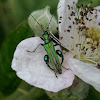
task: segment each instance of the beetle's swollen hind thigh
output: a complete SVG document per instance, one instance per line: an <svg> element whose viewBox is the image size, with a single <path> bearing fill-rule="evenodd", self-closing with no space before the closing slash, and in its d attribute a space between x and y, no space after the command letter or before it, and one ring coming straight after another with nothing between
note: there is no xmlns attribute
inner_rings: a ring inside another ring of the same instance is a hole
<svg viewBox="0 0 100 100"><path fill-rule="evenodd" d="M54 71L56 77L58 78L56 73L57 73L54 69L50 67L49 62L49 57L50 56L46 55L44 56L44 60L46 64L50 69Z"/></svg>
<svg viewBox="0 0 100 100"><path fill-rule="evenodd" d="M54 70L54 69L50 67L49 63L50 61L49 62L49 57L50 56L46 55L44 56L44 60L47 66L52 70Z"/></svg>
<svg viewBox="0 0 100 100"><path fill-rule="evenodd" d="M58 50L56 50L56 53L62 58L61 65L63 63L64 59L62 51Z"/></svg>

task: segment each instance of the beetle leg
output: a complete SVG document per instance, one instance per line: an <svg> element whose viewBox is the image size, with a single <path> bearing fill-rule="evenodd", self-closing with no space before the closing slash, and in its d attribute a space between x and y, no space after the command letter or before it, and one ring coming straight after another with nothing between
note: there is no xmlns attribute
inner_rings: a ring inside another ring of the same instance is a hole
<svg viewBox="0 0 100 100"><path fill-rule="evenodd" d="M55 71L54 72L57 79L58 77Z"/></svg>
<svg viewBox="0 0 100 100"><path fill-rule="evenodd" d="M50 56L46 55L44 56L44 60L46 64L50 69L54 71L56 77L58 78L54 69L50 67L49 62L49 57Z"/></svg>
<svg viewBox="0 0 100 100"><path fill-rule="evenodd" d="M62 66L64 69L68 70L68 69Z"/></svg>
<svg viewBox="0 0 100 100"><path fill-rule="evenodd" d="M64 57L63 56L62 51L58 50L56 50L56 52L62 59L61 66L63 62L64 61ZM62 66L64 69L68 70L68 69Z"/></svg>
<svg viewBox="0 0 100 100"><path fill-rule="evenodd" d="M60 45L58 44L54 44L54 46Z"/></svg>
<svg viewBox="0 0 100 100"><path fill-rule="evenodd" d="M52 70L55 70L49 66L49 57L50 56L46 55L44 56L44 60L47 66Z"/></svg>
<svg viewBox="0 0 100 100"><path fill-rule="evenodd" d="M62 52L63 51L57 50L56 51L56 52L62 59L61 65L63 63L64 59Z"/></svg>
<svg viewBox="0 0 100 100"><path fill-rule="evenodd" d="M55 43L54 46L60 45L52 38L51 40Z"/></svg>
<svg viewBox="0 0 100 100"><path fill-rule="evenodd" d="M42 45L44 44L40 44L32 51L28 51L27 49L27 52L35 52L40 45L44 46Z"/></svg>

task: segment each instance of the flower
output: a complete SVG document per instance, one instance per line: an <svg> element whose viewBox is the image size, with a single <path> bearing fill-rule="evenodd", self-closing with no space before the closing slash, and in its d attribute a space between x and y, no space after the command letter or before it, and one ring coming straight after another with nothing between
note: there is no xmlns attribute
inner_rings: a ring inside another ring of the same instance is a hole
<svg viewBox="0 0 100 100"><path fill-rule="evenodd" d="M48 91L57 92L68 87L72 85L74 79L74 75L72 71L69 67L67 63L66 62L67 58L71 56L70 53L63 54L65 59L63 63L63 66L67 68L67 69L62 68L63 71L61 75L57 74L58 78L56 78L54 71L51 70L46 64L44 60L44 56L47 54L43 46L40 46L37 48L38 45L42 43L45 43L39 38L41 37L34 37L26 39L19 43L15 51L12 63L12 67L14 71L15 70L18 77L22 79L28 83L34 86L44 89ZM38 13L35 12L36 15L37 13L37 19L41 11L41 14L45 14L45 16L43 15L41 15L45 17L46 20L48 18L47 9L46 10L42 10L38 11ZM31 28L33 26L32 22L33 21L32 17L34 13L34 11L29 18L29 21L30 25L32 24ZM60 47L59 46L55 48L56 50L60 49ZM30 51L34 51L36 48L38 49L34 52L27 52ZM38 19L41 20L42 17ZM52 21L51 24L53 24ZM48 22L49 24L49 19ZM36 26L35 29L36 31ZM30 19L32 19L31 21ZM38 31L38 28L37 29Z"/></svg>
<svg viewBox="0 0 100 100"><path fill-rule="evenodd" d="M60 37L61 41L70 52L72 53L73 57L68 60L68 64L72 70L75 74L76 75L81 79L87 83L93 86L96 90L100 92L100 68L99 70L100 64L100 6L95 8L93 8L89 5L93 2L90 2L90 4L84 6L82 3L80 6L76 6L77 0L60 0L60 1L57 7L62 6L62 8L58 10L58 18L61 23L59 25Z"/></svg>

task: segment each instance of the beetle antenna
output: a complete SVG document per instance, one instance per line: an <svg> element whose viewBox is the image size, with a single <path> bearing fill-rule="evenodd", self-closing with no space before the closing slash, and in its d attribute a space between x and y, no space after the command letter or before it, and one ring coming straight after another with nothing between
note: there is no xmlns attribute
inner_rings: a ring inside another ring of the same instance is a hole
<svg viewBox="0 0 100 100"><path fill-rule="evenodd" d="M52 20L54 14L61 6L57 8L54 12L48 24L47 29L49 29L50 24Z"/></svg>
<svg viewBox="0 0 100 100"><path fill-rule="evenodd" d="M41 28L44 32L44 30L42 26L36 19L33 15L31 15Z"/></svg>

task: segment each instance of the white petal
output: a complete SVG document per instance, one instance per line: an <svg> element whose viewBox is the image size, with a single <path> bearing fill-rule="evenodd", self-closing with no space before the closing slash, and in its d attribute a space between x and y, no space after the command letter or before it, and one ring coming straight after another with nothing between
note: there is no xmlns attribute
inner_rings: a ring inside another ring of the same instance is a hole
<svg viewBox="0 0 100 100"><path fill-rule="evenodd" d="M62 20L60 20L61 22L59 25L59 33L60 41L64 46L66 48L70 51L70 49L73 49L71 48L73 44L71 43L73 43L73 39L71 38L73 34L73 31L76 36L77 32L76 27L77 26L73 25L74 17L76 16L71 16L69 15L73 12L71 11L76 12L75 10L76 6L76 4L78 0L60 0L59 5L58 3L58 8L60 6L62 7L58 9L58 19L59 21L59 17L62 16ZM73 26L72 27L70 31L70 33L66 31L69 29L69 26ZM68 4L70 6L70 10L68 6ZM69 18L70 16L71 20ZM74 4L72 3L75 2ZM78 38L77 35L76 37Z"/></svg>
<svg viewBox="0 0 100 100"><path fill-rule="evenodd" d="M95 9L99 10L97 13L98 17L97 15L96 24L96 25L99 29L100 27L100 25L97 23L100 23L100 10L100 6L96 6L98 7L95 7Z"/></svg>
<svg viewBox="0 0 100 100"><path fill-rule="evenodd" d="M61 6L61 8L59 8L57 12L58 12L58 20L61 15L62 17L62 21L60 22L63 22L59 24L59 30L62 35L63 33L61 32L64 32L64 28L65 30L68 26L69 25L73 22L71 21L70 21L68 17L69 17L72 10L68 10L68 6L69 4L72 8L73 6L73 2L77 3L78 0L59 0L58 8L59 7ZM75 5L75 4L74 3L74 5Z"/></svg>
<svg viewBox="0 0 100 100"><path fill-rule="evenodd" d="M56 75L58 76L58 80L56 77L53 71L48 68L44 61L44 57L46 54L46 53L43 47L41 46L39 46L37 50L34 52L27 52L27 50L30 51L34 50L37 46L38 45L44 42L38 37L33 37L35 38L31 38L24 40L18 45L14 54L14 57L12 63L12 67L17 73L17 74L19 77L27 82L32 85L49 91L56 92L57 92L68 87L72 85L74 79L74 75L72 71L70 69L68 70L63 69L63 73L60 75ZM67 65L66 65L63 67L67 67Z"/></svg>
<svg viewBox="0 0 100 100"><path fill-rule="evenodd" d="M76 75L81 79L87 83L93 86L96 90L100 92L100 70L96 68L89 64L85 63L82 62L76 59L70 58L68 61L68 63L70 67L75 74Z"/></svg>
<svg viewBox="0 0 100 100"><path fill-rule="evenodd" d="M66 52L65 54L64 52L64 59L63 66L67 65L67 68L70 69L70 66L68 64L68 59L73 58L73 56L70 52Z"/></svg>
<svg viewBox="0 0 100 100"><path fill-rule="evenodd" d="M66 8L65 7L66 7L66 5L73 5L73 2L76 2L77 3L78 0L59 0L58 7L59 9L57 11L58 12L58 15L60 17L60 16L63 16L64 13L64 11ZM61 6L61 7L60 6ZM60 8L59 7L60 7Z"/></svg>
<svg viewBox="0 0 100 100"><path fill-rule="evenodd" d="M88 27L93 27L100 28L99 21L100 23L100 6L98 6L94 8L93 13L94 14L89 13L87 14L87 18L90 19L92 19L92 21L87 21L85 18L84 22L85 20L85 25Z"/></svg>
<svg viewBox="0 0 100 100"><path fill-rule="evenodd" d="M95 7L95 9L99 10L97 14L99 19L100 17L100 6L96 6L98 7Z"/></svg>

